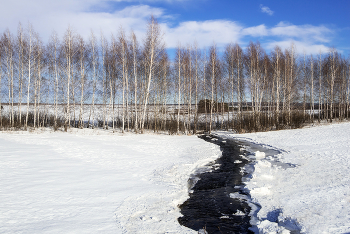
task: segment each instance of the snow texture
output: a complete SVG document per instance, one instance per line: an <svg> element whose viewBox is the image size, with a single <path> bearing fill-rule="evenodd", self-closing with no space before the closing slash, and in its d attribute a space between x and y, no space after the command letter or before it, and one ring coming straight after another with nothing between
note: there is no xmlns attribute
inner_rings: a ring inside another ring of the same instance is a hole
<svg viewBox="0 0 350 234"><path fill-rule="evenodd" d="M120 134L112 134L106 131L84 129L65 133L42 130L33 132L0 132L0 233L197 233L178 224L177 219L181 215L177 206L188 198L188 180L193 173L221 155L219 147L201 140L194 136L184 136ZM350 123L337 124L300 129L246 134L231 134L224 132L216 133L225 137L233 137L241 141L245 149L251 152L249 158L254 161L242 170L250 175L244 180L251 195L251 202L254 229L255 233L350 233ZM236 197L231 193L232 198L250 200L246 197Z"/></svg>
<svg viewBox="0 0 350 234"><path fill-rule="evenodd" d="M47 131L30 133L26 132L0 132L0 139L0 233L153 233L197 233L178 224L177 219L181 215L177 206L185 201L188 197L187 181L191 174L204 165L220 156L220 151L218 146L206 142L194 136L175 136L146 134L142 135L130 134L120 135L96 130L73 130L69 133L64 133Z"/></svg>
<svg viewBox="0 0 350 234"><path fill-rule="evenodd" d="M246 187L250 192L253 202L262 206L257 215L258 221L255 229L256 233L310 233L314 234L327 233L350 233L350 123L335 124L294 130L289 130L243 134L228 134L220 131L217 134L238 139L245 143L245 148L255 154L254 169L250 177L246 182ZM272 155L270 151L279 152Z"/></svg>

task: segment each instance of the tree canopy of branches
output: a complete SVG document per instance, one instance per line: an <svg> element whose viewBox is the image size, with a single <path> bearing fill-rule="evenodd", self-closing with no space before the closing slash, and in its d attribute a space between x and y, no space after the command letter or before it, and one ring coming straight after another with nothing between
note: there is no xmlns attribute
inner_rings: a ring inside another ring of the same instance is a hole
<svg viewBox="0 0 350 234"><path fill-rule="evenodd" d="M99 38L92 32L87 40L69 28L61 39L55 32L45 45L31 25L24 29L20 23L16 36L7 29L0 38L0 129L23 129L49 126L66 131L70 128L100 128L141 133L148 129L155 131L167 131L172 134L193 134L203 131L211 131L220 129L238 132L264 131L277 129L296 128L315 121L342 121L350 118L350 58L346 58L334 48L327 52L315 55L297 54L294 44L284 50L277 46L269 52L265 51L259 42L252 42L244 49L237 44L227 44L222 51L214 44L208 48L198 48L197 44L176 47L174 59L170 60L163 38L163 33L157 20L152 16L148 21L146 37L142 39L137 38L134 32L125 32L121 27L116 37L105 38L102 34Z"/></svg>

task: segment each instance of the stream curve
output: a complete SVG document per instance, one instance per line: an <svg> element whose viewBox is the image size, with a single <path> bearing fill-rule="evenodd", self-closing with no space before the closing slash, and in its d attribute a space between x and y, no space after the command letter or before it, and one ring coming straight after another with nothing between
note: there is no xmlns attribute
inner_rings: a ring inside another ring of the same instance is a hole
<svg viewBox="0 0 350 234"><path fill-rule="evenodd" d="M237 142L232 139L228 139L212 135L200 135L199 138L215 144L219 145L222 152L222 156L209 165L209 169L204 172L198 172L189 178L189 186L190 188L189 199L179 206L183 216L178 218L180 224L194 230L204 233L214 234L243 233L254 233L248 228L251 228L250 221L251 208L247 201L244 197L250 197L243 184L242 179L246 174L242 168L251 161L246 157L241 156L246 153Z"/></svg>

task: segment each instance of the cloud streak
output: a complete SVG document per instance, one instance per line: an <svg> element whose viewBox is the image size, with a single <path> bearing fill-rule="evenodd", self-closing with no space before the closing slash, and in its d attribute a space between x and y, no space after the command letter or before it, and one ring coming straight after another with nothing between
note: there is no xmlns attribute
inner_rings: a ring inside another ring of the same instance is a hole
<svg viewBox="0 0 350 234"><path fill-rule="evenodd" d="M263 44L265 49L272 50L276 45L279 46L282 50L289 49L293 43L296 49L296 53L303 54L304 52L307 54L312 54L327 53L330 49L330 48L322 44L313 44L306 42L302 41L288 40L283 40L279 41L274 41Z"/></svg>
<svg viewBox="0 0 350 234"><path fill-rule="evenodd" d="M146 5L136 5L123 8L119 10L111 11L112 7L110 2L103 0L63 0L59 1L45 0L34 0L30 1L24 0L12 0L14 1L4 3L0 9L0 31L4 31L8 27L12 32L16 32L19 21L23 26L27 26L28 22L32 24L43 40L47 40L50 36L53 30L57 32L59 36L63 36L69 25L74 30L85 38L89 36L92 30L98 33L102 31L108 36L112 32L116 32L121 25L126 30L133 29L140 38L143 35L146 23L150 16L161 17L165 14L163 9Z"/></svg>
<svg viewBox="0 0 350 234"><path fill-rule="evenodd" d="M261 4L260 6L261 12L265 13L271 16L274 14L274 10L273 12L269 7L265 6L264 6Z"/></svg>
<svg viewBox="0 0 350 234"><path fill-rule="evenodd" d="M266 26L262 24L257 26L249 27L243 29L242 32L243 35L247 35L255 37L260 37L267 36L269 35L269 31Z"/></svg>
<svg viewBox="0 0 350 234"><path fill-rule="evenodd" d="M215 42L217 46L222 47L228 43L235 42L239 43L243 47L247 44L248 40L259 40L268 48L273 48L274 45L279 45L285 49L287 43L293 42L298 47L311 51L326 50L329 43L334 35L334 31L327 27L322 25L318 26L310 25L295 25L285 22L281 22L271 28L263 24L254 26L246 27L238 22L226 20L186 21L173 26L174 21L170 21L171 17L165 13L165 9L142 4L132 5L116 10L112 10L111 1L103 0L61 0L60 2L47 0L14 0L3 4L0 10L0 31L4 31L8 27L12 32L16 32L19 20L25 27L28 21L32 23L34 27L45 41L50 37L52 30L56 31L61 38L69 26L74 30L85 38L89 37L91 30L98 34L102 31L108 39L111 33L117 33L120 25L127 31L134 30L139 40L144 37L147 21L152 14L160 20L162 28L164 32L164 38L168 48L174 48L180 43L184 46L197 42L199 47L206 47L211 45ZM189 1L187 0L169 0L172 1ZM118 2L126 0L115 0L114 3ZM146 0L149 1L158 1L156 0Z"/></svg>
<svg viewBox="0 0 350 234"><path fill-rule="evenodd" d="M240 35L242 28L238 23L230 21L218 20L213 21L190 21L182 23L176 27L171 28L165 25L164 26L166 38L167 46L173 48L177 46L180 42L183 45L190 44L196 41L200 47L206 47L213 44L215 42L218 46L222 46L229 42L237 42L241 39L241 35Z"/></svg>

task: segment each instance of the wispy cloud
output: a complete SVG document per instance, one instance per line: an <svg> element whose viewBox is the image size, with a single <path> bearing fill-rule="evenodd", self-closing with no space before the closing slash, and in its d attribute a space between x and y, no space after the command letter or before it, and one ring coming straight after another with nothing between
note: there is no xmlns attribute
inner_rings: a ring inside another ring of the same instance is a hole
<svg viewBox="0 0 350 234"><path fill-rule="evenodd" d="M166 26L166 35L165 33L166 38L167 46L172 48L177 46L179 42L183 45L190 44L197 40L198 46L205 47L211 45L215 42L218 46L222 46L227 43L232 42L238 42L241 38L241 34L242 26L235 22L222 20L217 20L213 21L190 21L181 23L179 26L171 28Z"/></svg>
<svg viewBox="0 0 350 234"><path fill-rule="evenodd" d="M273 11L268 7L261 4L260 6L261 12L265 13L271 16L274 14L274 11Z"/></svg>
<svg viewBox="0 0 350 234"><path fill-rule="evenodd" d="M266 38L268 42L265 43L267 49L272 49L276 45L280 46L282 49L286 49L290 47L292 42L295 46L298 53L308 53L316 54L321 52L324 53L330 50L328 45L331 41L331 38L335 35L335 31L323 25L316 26L312 25L296 25L286 22L280 22L275 26L268 29L268 35Z"/></svg>
<svg viewBox="0 0 350 234"><path fill-rule="evenodd" d="M331 41L331 37L335 32L325 26L301 25L295 25L285 22L281 22L275 26L269 27L263 24L261 25L250 27L245 27L236 22L220 20L213 21L205 21L201 22L195 21L181 23L179 26L171 28L164 24L167 46L171 48L178 46L177 45L179 41L184 45L197 41L200 46L208 46L215 42L219 46L223 46L231 42L237 42L244 46L247 42L249 36L249 40L256 38L262 42L268 50L273 49L274 45L278 45L283 49L289 48L292 42L299 53L313 53L326 52L329 50L328 45Z"/></svg>
<svg viewBox="0 0 350 234"><path fill-rule="evenodd" d="M269 31L265 25L263 24L261 25L250 27L245 28L242 30L242 34L245 35L256 37L268 36L269 35Z"/></svg>
<svg viewBox="0 0 350 234"><path fill-rule="evenodd" d="M212 45L214 41L220 47L232 42L236 42L244 47L248 41L257 39L269 49L275 45L279 45L284 48L293 41L300 51L315 52L327 50L328 46L332 41L335 31L324 25L296 25L285 22L281 22L271 28L264 24L246 27L238 22L226 20L187 21L176 24L166 12L165 8L154 7L144 4L131 5L123 8L118 9L110 7L111 1L103 0L62 0L59 2L51 0L31 0L30 3L26 0L14 0L4 3L0 10L0 32L8 28L13 32L16 32L19 20L25 27L28 21L32 23L34 28L45 41L49 38L52 30L56 31L60 37L64 35L64 33L69 26L78 33L85 38L89 37L91 30L98 34L102 31L107 38L112 33L116 33L121 25L127 31L133 30L141 41L145 33L147 22L151 14L160 19L161 25L164 32L164 38L168 48L173 48L177 46L179 42L184 46L197 41L199 47L206 47ZM191 1L189 0L169 0L172 1ZM124 0L114 0L114 4L118 1L126 1ZM144 0L147 1L158 1L156 0Z"/></svg>
<svg viewBox="0 0 350 234"><path fill-rule="evenodd" d="M277 36L293 38L302 38L305 40L311 40L325 43L330 41L330 35L333 34L333 31L325 26L321 25L322 26L304 25L295 25L285 22L281 22L272 28L270 30L272 36Z"/></svg>
<svg viewBox="0 0 350 234"><path fill-rule="evenodd" d="M307 42L302 41L288 40L284 40L280 41L274 41L266 43L264 43L264 48L271 50L277 45L283 50L291 48L292 43L296 49L296 53L303 54L303 53L310 54L314 54L325 53L329 52L330 48L322 44L311 44Z"/></svg>
<svg viewBox="0 0 350 234"><path fill-rule="evenodd" d="M133 29L138 36L142 37L148 18L152 15L161 18L164 14L164 9L141 4L128 6L114 11L110 1L104 0L62 0L58 1L48 0L31 0L30 2L26 0L12 0L14 1L4 3L0 9L0 31L4 31L8 27L12 32L16 32L18 24L20 21L25 27L29 21L34 27L34 28L44 40L48 39L54 29L61 37L69 26L74 30L85 38L89 36L92 30L98 33L102 30L109 38L110 32L116 32L121 25L126 30Z"/></svg>

